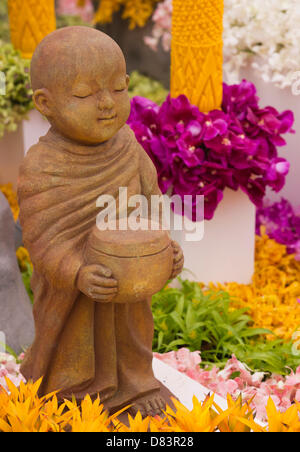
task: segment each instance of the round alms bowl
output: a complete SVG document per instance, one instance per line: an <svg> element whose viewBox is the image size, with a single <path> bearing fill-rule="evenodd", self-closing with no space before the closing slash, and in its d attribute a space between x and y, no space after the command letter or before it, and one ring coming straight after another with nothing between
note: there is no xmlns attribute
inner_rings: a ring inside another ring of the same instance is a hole
<svg viewBox="0 0 300 452"><path fill-rule="evenodd" d="M96 225L90 235L87 243L85 260L88 265L93 264L101 264L107 266L112 272L113 277L118 281L118 294L111 300L116 303L134 303L148 299L164 287L171 275L173 263L173 250L170 237L168 231L147 229L148 230L99 230Z"/></svg>

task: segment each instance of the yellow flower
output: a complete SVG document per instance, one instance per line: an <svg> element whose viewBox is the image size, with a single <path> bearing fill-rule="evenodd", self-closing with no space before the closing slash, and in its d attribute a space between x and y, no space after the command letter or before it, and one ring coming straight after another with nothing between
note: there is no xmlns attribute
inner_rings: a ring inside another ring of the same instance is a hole
<svg viewBox="0 0 300 452"><path fill-rule="evenodd" d="M98 10L95 14L94 21L96 24L97 22L104 23L111 22L113 18L113 14L123 8L122 19L129 19L129 28L132 29L137 26L142 27L144 26L151 15L155 6L160 0L101 0Z"/></svg>
<svg viewBox="0 0 300 452"><path fill-rule="evenodd" d="M26 271L27 269L27 264L29 264L32 268L32 265L29 254L26 248L22 247L19 247L16 253L18 261L19 266L21 271Z"/></svg>
<svg viewBox="0 0 300 452"><path fill-rule="evenodd" d="M12 184L8 184L4 185L0 185L0 189L9 202L13 215L15 221L17 220L19 213L19 209L16 192L14 190Z"/></svg>
<svg viewBox="0 0 300 452"><path fill-rule="evenodd" d="M21 381L19 389L7 378L6 381L10 394L6 393L3 389L2 400L4 397L4 402L5 410L2 407L0 419L0 431L7 432L38 432L40 428L40 412L45 401L54 396L54 393L50 394L40 399L37 394L42 381L41 379L34 383L30 383L25 384Z"/></svg>
<svg viewBox="0 0 300 452"><path fill-rule="evenodd" d="M175 412L168 406L165 413L166 417L165 419L154 419L154 422L158 428L159 431L170 432L214 432L216 429L220 418L218 415L214 416L212 409L214 396L212 396L207 398L204 402L200 402L196 397L193 397L193 409L189 410L176 399L172 399L175 408Z"/></svg>
<svg viewBox="0 0 300 452"><path fill-rule="evenodd" d="M270 398L267 405L266 409L268 421L268 432L300 432L300 416L299 418L300 410L300 404L294 404L283 413L277 410L275 405L272 399Z"/></svg>
<svg viewBox="0 0 300 452"><path fill-rule="evenodd" d="M242 399L240 396L235 402L232 398L228 393L227 399L228 409L223 412L215 403L214 405L220 416L219 420L218 427L221 432L249 432L252 430L257 432L264 430L254 422L253 414L249 402L242 404Z"/></svg>
<svg viewBox="0 0 300 452"><path fill-rule="evenodd" d="M52 393L40 398L38 392L42 379L35 382L21 383L18 389L9 379L5 379L10 392L0 388L0 431L5 432L140 432L214 432L218 430L222 432L280 432L300 432L300 404L295 404L284 413L278 412L271 398L267 405L268 426L262 427L256 423L248 403L243 404L241 398L235 401L229 395L227 400L228 408L223 411L214 401L214 395L208 397L202 402L198 401L196 397L193 398L193 409L189 410L177 400L173 399L175 410L167 407L164 417L147 417L143 419L139 411L134 419L128 415L128 426L117 419L129 406L111 416L105 411L98 397L93 402L89 395L79 404L74 400L59 404L56 394Z"/></svg>
<svg viewBox="0 0 300 452"><path fill-rule="evenodd" d="M128 432L149 432L150 424L151 420L150 416L143 419L141 414L142 413L138 412L134 419L129 414L128 417L129 426L126 425L117 420L114 421L114 424L115 430L121 433Z"/></svg>
<svg viewBox="0 0 300 452"><path fill-rule="evenodd" d="M160 323L159 328L164 331L168 331L168 327L165 320L164 321Z"/></svg>
<svg viewBox="0 0 300 452"><path fill-rule="evenodd" d="M194 330L192 330L189 334L189 338L193 340L196 339L197 335L197 332Z"/></svg>

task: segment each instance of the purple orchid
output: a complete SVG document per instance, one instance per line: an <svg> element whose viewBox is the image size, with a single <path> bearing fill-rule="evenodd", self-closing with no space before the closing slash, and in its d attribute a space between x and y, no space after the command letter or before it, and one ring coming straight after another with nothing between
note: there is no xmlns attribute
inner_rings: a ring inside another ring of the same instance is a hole
<svg viewBox="0 0 300 452"><path fill-rule="evenodd" d="M186 96L182 95L174 99L169 96L161 107L147 99L136 97L132 100L132 108L128 123L134 131L139 142L144 148L154 163L158 173L159 185L163 193L179 194L182 198L186 195L205 195L205 218L210 220L223 196L224 189L228 187L234 190L242 189L256 206L261 207L268 186L277 192L282 188L289 170L289 163L283 158L278 157L277 147L285 144L282 134L293 133L294 114L290 111L279 112L273 107L260 108L255 86L244 79L241 84L229 86L224 83L224 89L222 110L214 110L207 114L201 113L198 108L190 104Z"/></svg>
<svg viewBox="0 0 300 452"><path fill-rule="evenodd" d="M271 204L266 200L264 207L257 209L256 220L256 233L260 234L261 226L264 226L268 235L279 243L286 245L289 253L294 254L296 259L300 261L300 214L286 199L282 198L281 201Z"/></svg>

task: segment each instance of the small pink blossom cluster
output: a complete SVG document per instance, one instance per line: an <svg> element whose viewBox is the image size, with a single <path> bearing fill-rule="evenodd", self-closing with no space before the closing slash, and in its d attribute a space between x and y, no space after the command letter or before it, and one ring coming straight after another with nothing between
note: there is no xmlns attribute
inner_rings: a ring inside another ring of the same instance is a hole
<svg viewBox="0 0 300 452"><path fill-rule="evenodd" d="M6 353L0 353L0 388L3 387L7 390L8 389L6 384L5 377L9 378L15 386L19 386L21 381L25 381L24 377L20 374L20 365L17 361L14 356ZM25 355L21 354L18 360L22 360Z"/></svg>
<svg viewBox="0 0 300 452"><path fill-rule="evenodd" d="M156 52L158 44L161 41L164 51L169 51L171 46L171 32L170 32L172 24L172 0L166 0L161 3L159 3L151 19L154 21L154 26L152 30L152 35L144 38L145 43Z"/></svg>
<svg viewBox="0 0 300 452"><path fill-rule="evenodd" d="M94 12L94 8L91 0L82 0L84 1L76 0L58 0L57 14L61 15L80 16L82 20L86 22L90 22L93 20Z"/></svg>
<svg viewBox="0 0 300 452"><path fill-rule="evenodd" d="M235 399L241 395L244 402L252 399L251 405L256 414L257 419L261 421L266 421L266 404L271 397L277 408L284 413L295 401L300 402L300 365L297 369L296 373L292 372L289 376L285 377L273 374L271 377L263 381L265 374L261 372L257 372L253 373L233 355L226 365L224 369L220 370L215 366L210 370L200 368L201 358L200 352L190 352L187 348L182 348L176 352L174 351L164 354L155 353L154 356L177 370L185 374L207 388L212 392L226 398L228 393Z"/></svg>

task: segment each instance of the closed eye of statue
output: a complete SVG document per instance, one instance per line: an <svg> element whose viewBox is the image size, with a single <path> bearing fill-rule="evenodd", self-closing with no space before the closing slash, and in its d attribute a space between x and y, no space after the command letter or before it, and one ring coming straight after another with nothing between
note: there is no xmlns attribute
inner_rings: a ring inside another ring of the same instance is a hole
<svg viewBox="0 0 300 452"><path fill-rule="evenodd" d="M74 94L73 96L76 98L81 99L85 99L91 96L91 94L85 95L78 95Z"/></svg>

